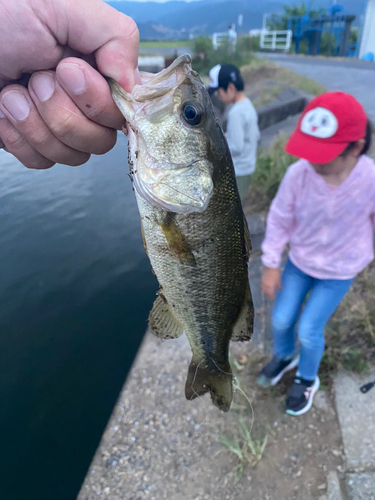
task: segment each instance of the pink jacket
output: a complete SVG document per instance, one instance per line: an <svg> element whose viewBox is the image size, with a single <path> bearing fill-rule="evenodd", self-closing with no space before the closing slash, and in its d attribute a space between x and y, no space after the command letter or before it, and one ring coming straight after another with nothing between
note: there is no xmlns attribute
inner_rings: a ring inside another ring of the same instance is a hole
<svg viewBox="0 0 375 500"><path fill-rule="evenodd" d="M265 266L275 268L279 266L282 252L286 244L290 245L289 259L303 272L313 277L321 279L352 279L374 259L373 242L373 231L375 227L375 165L372 159L364 155L359 160L347 179L333 190L306 160L300 160L289 167L281 183L278 191L271 205L267 220L266 234L262 246L263 255L262 260Z"/></svg>

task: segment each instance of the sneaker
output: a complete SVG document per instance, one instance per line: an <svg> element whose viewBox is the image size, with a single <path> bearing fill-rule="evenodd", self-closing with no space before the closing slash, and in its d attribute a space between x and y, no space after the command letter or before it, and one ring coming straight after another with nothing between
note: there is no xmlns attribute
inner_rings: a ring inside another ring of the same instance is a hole
<svg viewBox="0 0 375 500"><path fill-rule="evenodd" d="M299 359L299 355L291 358L284 359L280 359L275 356L272 359L261 371L259 374L257 382L259 385L266 388L277 384L282 377L287 371L291 370L298 365Z"/></svg>
<svg viewBox="0 0 375 500"><path fill-rule="evenodd" d="M289 393L288 397L286 401L286 412L291 415L296 416L301 415L305 413L311 408L315 392L317 391L320 385L320 381L318 375L314 381L309 381L297 376L295 377L293 385Z"/></svg>

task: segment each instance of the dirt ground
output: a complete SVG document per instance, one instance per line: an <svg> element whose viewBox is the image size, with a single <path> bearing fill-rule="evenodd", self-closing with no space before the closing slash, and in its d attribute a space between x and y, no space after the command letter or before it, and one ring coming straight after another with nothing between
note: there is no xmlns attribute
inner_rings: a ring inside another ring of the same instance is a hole
<svg viewBox="0 0 375 500"><path fill-rule="evenodd" d="M288 373L277 387L267 390L256 387L256 375L268 358L251 343L230 344L233 370L246 397L240 391L236 391L234 403L229 413L224 414L212 405L208 396L192 401L185 401L184 388L191 353L186 337L175 340L161 341L148 334L116 406L77 500L212 500L308 500L319 499L326 493L328 472L335 471L342 479L344 470L344 456L341 435L329 382L327 391L318 391L312 409L302 417L292 417L286 414L284 408L286 395L291 385L294 373ZM346 355L366 347L368 361L374 345L373 330L373 294L368 292L375 266L357 280L345 303L335 316L332 325L341 338L332 337L326 353L327 373L331 374L338 367L329 363L343 364ZM251 441L247 440L255 449L247 455L248 461L239 459L233 451L240 455L244 452L245 433L251 430ZM267 210L269 202L259 200L257 211ZM264 75L260 69L259 82L275 78L274 74ZM267 440L262 456L255 457L266 436ZM345 334L348 341L347 350L343 349L341 340ZM350 358L354 370L359 359ZM271 93L279 86L270 84ZM255 207L249 205L248 210L254 214ZM252 84L257 85L255 77Z"/></svg>
<svg viewBox="0 0 375 500"><path fill-rule="evenodd" d="M328 394L319 391L313 408L306 415L296 418L287 415L284 411L286 393L291 384L293 373L284 378L279 386L268 391L256 388L256 374L267 359L251 343L231 344L233 370L251 403L252 411L246 398L239 391L235 395L235 403L229 413L224 414L212 405L208 396L194 401L185 401L184 384L191 353L186 337L163 342L148 334L107 429L80 494L77 500L165 500L241 499L272 500L315 500L325 493L327 472L332 471L343 471L342 442L333 402ZM231 439L236 438L243 444L240 421L250 430L254 447L268 437L263 455L255 466L243 461L243 473L237 478L239 459L220 441L224 437Z"/></svg>

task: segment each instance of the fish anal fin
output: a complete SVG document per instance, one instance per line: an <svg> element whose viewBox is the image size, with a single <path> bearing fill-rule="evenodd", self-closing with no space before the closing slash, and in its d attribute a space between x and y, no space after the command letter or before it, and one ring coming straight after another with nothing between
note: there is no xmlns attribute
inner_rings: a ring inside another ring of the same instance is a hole
<svg viewBox="0 0 375 500"><path fill-rule="evenodd" d="M250 340L253 332L254 320L254 307L250 288L248 279L247 282L245 296L243 304L240 313L236 322L233 329L231 340L234 341L246 341Z"/></svg>
<svg viewBox="0 0 375 500"><path fill-rule="evenodd" d="M230 410L233 397L233 378L229 362L220 364L206 358L199 360L193 357L189 367L188 375L185 387L185 395L187 400L192 400L208 392L210 393L213 404L218 407L221 411L226 412Z"/></svg>
<svg viewBox="0 0 375 500"><path fill-rule="evenodd" d="M167 339L178 338L183 333L183 329L180 323L171 311L170 307L162 293L159 290L159 294L154 303L148 319L151 331L154 335L161 339Z"/></svg>

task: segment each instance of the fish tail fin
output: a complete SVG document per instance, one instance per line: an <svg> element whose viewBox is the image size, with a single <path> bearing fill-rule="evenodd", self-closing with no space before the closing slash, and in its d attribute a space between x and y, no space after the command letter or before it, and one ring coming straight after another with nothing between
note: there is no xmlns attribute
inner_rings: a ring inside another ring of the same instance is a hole
<svg viewBox="0 0 375 500"><path fill-rule="evenodd" d="M221 411L225 412L229 411L233 396L233 389L232 384L233 378L231 368L229 362L219 363L210 358L205 358L198 360L194 356L190 364L185 389L185 393L186 399L191 400L208 392L210 393L213 404L218 407Z"/></svg>

